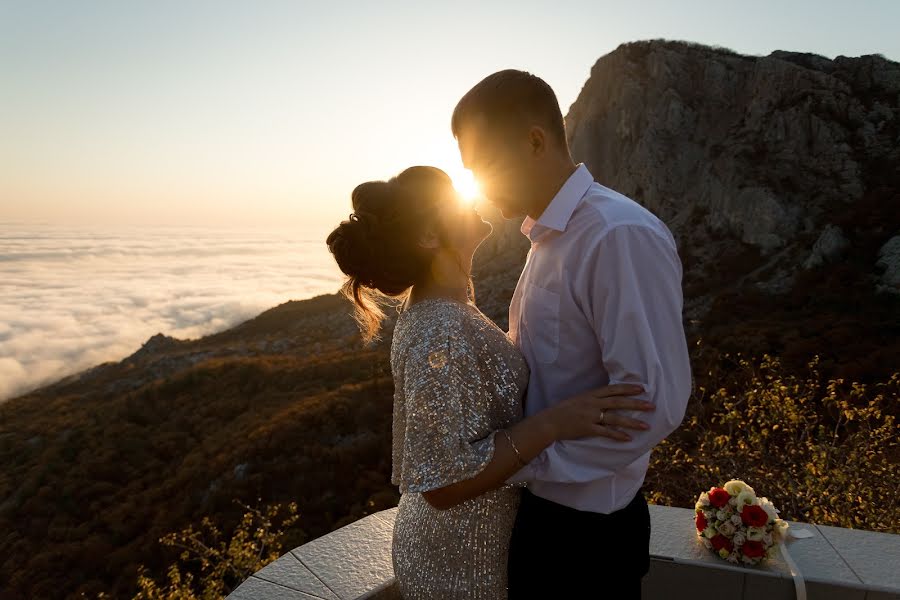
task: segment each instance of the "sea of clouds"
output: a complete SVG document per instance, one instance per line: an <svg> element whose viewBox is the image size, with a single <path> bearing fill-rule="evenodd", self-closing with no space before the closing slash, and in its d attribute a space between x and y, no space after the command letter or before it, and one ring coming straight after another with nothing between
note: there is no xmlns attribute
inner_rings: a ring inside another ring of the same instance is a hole
<svg viewBox="0 0 900 600"><path fill-rule="evenodd" d="M278 304L336 291L342 278L324 244L324 236L285 231L202 229L194 228L70 228L0 224L0 402L102 362L121 359L136 351L149 337L159 332L182 339L196 338L228 328Z"/></svg>

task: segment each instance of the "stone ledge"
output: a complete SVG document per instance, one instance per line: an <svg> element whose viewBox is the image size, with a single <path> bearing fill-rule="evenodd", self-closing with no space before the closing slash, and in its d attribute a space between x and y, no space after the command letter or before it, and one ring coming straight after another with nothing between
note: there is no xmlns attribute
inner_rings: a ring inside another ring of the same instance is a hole
<svg viewBox="0 0 900 600"><path fill-rule="evenodd" d="M391 537L397 508L393 508L366 517L292 550L251 576L228 596L228 600L355 600L360 599L401 600L394 580L391 557ZM693 510L651 505L651 569L643 583L643 598L669 600L724 597L730 600L793 600L794 588L788 567L780 557L758 567L737 566L718 559L697 542L693 521ZM814 537L791 542L787 548L805 577L808 600L900 600L900 535L790 522L793 527L810 531Z"/></svg>

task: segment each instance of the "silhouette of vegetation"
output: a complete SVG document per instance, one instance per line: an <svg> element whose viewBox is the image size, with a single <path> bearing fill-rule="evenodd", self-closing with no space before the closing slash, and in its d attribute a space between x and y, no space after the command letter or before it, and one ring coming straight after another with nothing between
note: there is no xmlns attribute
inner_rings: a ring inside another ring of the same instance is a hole
<svg viewBox="0 0 900 600"><path fill-rule="evenodd" d="M165 536L159 540L165 545L180 548L184 551L179 555L181 565L172 563L167 572L168 582L162 587L149 576L142 565L139 569L138 585L140 590L133 600L209 600L224 597L248 577L281 555L284 530L294 524L298 519L296 503L271 506L264 513L257 509L244 505L247 510L228 541L222 541L219 529L206 516L201 522L201 530L195 531L191 525L183 531ZM283 507L287 514L276 527L272 522ZM195 566L199 563L198 582L194 584L194 576L188 569Z"/></svg>
<svg viewBox="0 0 900 600"><path fill-rule="evenodd" d="M165 546L182 549L178 562L171 564L166 572L167 581L163 584L156 583L142 564L138 570L138 592L132 600L216 600L225 597L247 578L282 554L282 541L285 531L299 519L295 503L272 505L262 511L239 502L246 510L239 523L227 540L223 540L221 531L207 516L202 519L199 531L190 525L182 531L165 535L158 540ZM108 600L112 597L103 591L96 596L96 600ZM286 512L279 523L273 522L280 512Z"/></svg>
<svg viewBox="0 0 900 600"><path fill-rule="evenodd" d="M732 369L713 367L695 391L683 426L654 450L646 484L654 503L689 507L699 491L733 478L742 478L781 508L783 518L851 528L893 532L900 532L900 507L895 500L900 472L897 414L900 401L900 372L893 373L887 380L870 385L836 379L822 381L817 357L810 360L806 377L786 372L778 359L767 355L756 361L739 355L722 357Z"/></svg>

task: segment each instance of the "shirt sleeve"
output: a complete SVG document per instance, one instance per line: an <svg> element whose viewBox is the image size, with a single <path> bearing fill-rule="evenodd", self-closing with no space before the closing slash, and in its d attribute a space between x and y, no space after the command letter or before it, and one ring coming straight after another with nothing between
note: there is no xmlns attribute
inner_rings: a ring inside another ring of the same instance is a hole
<svg viewBox="0 0 900 600"><path fill-rule="evenodd" d="M439 488L473 477L486 467L494 454L494 433L480 439L473 439L479 395L487 389L475 360L475 345L468 332L451 318L444 325L439 334L410 349L404 369L403 391L406 423L402 451L402 465L399 484L401 492L423 492Z"/></svg>
<svg viewBox="0 0 900 600"><path fill-rule="evenodd" d="M609 384L641 384L646 391L634 397L651 401L656 407L653 412L625 411L627 415L648 422L649 430L627 430L633 440L624 442L600 436L555 442L509 479L507 483L536 480L563 483L581 483L606 477L639 459L679 426L684 416L692 385L689 357L682 319L682 268L674 241L642 225L621 225L608 231L585 257L574 274L575 296L595 333L601 352L603 366L609 375Z"/></svg>

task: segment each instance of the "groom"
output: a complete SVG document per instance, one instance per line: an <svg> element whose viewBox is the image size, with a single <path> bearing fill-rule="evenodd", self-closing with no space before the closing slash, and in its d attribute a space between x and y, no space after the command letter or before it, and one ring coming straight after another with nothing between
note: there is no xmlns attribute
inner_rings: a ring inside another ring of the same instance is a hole
<svg viewBox="0 0 900 600"><path fill-rule="evenodd" d="M649 569L650 515L641 489L652 448L681 423L691 390L691 374L682 318L681 264L671 232L655 215L627 197L596 182L584 164L575 164L568 148L563 118L554 92L542 79L522 71L506 70L492 74L473 87L456 105L451 124L465 165L479 181L485 196L508 218L525 216L521 229L532 245L509 308L509 335L523 353L531 371L525 402L525 415L531 415L574 394L605 385L630 382L643 385L646 392L636 397L652 401L657 409L639 416L650 425L625 442L603 436L556 442L509 479L508 483L527 482L511 539L509 559L509 598L640 598L642 578Z"/></svg>

